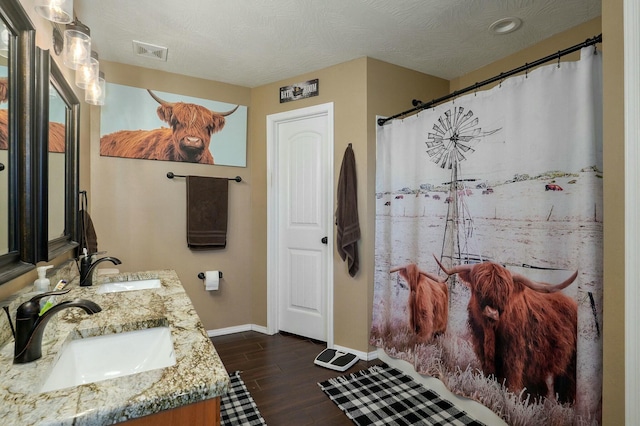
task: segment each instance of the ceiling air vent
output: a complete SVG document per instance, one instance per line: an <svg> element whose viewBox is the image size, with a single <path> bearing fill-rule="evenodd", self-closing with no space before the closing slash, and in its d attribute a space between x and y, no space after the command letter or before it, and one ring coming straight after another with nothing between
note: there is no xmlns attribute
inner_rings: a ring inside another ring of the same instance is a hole
<svg viewBox="0 0 640 426"><path fill-rule="evenodd" d="M148 43L133 40L133 49L135 55L164 61L167 61L168 48L161 46L155 45Z"/></svg>

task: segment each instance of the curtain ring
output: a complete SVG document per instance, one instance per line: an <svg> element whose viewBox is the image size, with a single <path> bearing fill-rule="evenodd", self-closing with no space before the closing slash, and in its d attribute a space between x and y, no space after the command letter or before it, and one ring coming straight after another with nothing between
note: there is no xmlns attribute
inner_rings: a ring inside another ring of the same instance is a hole
<svg viewBox="0 0 640 426"><path fill-rule="evenodd" d="M560 63L561 53L562 52L558 51L558 59L557 68L560 68Z"/></svg>
<svg viewBox="0 0 640 426"><path fill-rule="evenodd" d="M527 80L528 76L528 72L529 66L528 68L528 63L525 63L525 77Z"/></svg>

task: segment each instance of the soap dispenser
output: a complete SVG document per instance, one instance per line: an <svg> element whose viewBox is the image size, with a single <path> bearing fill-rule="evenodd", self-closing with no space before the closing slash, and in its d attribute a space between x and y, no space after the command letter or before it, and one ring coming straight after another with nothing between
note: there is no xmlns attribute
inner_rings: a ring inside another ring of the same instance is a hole
<svg viewBox="0 0 640 426"><path fill-rule="evenodd" d="M53 268L53 265L48 265L44 266L37 267L38 278L34 282L34 291L37 293L42 293L50 291L50 280L46 277L46 273L47 269Z"/></svg>

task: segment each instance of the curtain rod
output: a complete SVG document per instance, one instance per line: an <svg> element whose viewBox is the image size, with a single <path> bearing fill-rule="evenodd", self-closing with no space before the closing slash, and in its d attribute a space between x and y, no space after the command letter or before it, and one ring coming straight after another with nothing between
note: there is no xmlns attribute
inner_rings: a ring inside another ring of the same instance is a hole
<svg viewBox="0 0 640 426"><path fill-rule="evenodd" d="M503 73L483 81L474 84L465 88L458 90L439 98L426 103L414 99L412 102L415 108L413 108L386 118L378 118L378 125L382 126L388 121L405 116L412 113L426 109L462 94L476 90L481 87L506 78L553 60L559 60L561 57L579 50L586 47L602 42L602 34L600 34L573 46L542 58L535 61Z"/></svg>

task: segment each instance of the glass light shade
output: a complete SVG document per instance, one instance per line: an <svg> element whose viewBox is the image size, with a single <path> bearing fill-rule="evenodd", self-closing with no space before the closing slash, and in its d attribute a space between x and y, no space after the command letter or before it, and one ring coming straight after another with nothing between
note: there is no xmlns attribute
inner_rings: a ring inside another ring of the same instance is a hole
<svg viewBox="0 0 640 426"><path fill-rule="evenodd" d="M0 22L0 28L2 28L0 31L0 56L6 58L8 57L9 47L9 32Z"/></svg>
<svg viewBox="0 0 640 426"><path fill-rule="evenodd" d="M97 52L92 50L91 55L88 61L80 64L77 66L75 76L75 85L82 89L86 89L90 81L94 79L99 77L99 65L98 56Z"/></svg>
<svg viewBox="0 0 640 426"><path fill-rule="evenodd" d="M106 85L103 72L99 72L98 77L90 81L85 90L85 101L90 104L95 105L104 105L106 97Z"/></svg>
<svg viewBox="0 0 640 426"><path fill-rule="evenodd" d="M72 24L67 25L64 35L63 60L64 65L75 70L81 64L89 61L91 50L91 41L89 28L77 21Z"/></svg>
<svg viewBox="0 0 640 426"><path fill-rule="evenodd" d="M50 21L65 24L71 23L73 20L73 0L36 0L34 6L37 13Z"/></svg>

